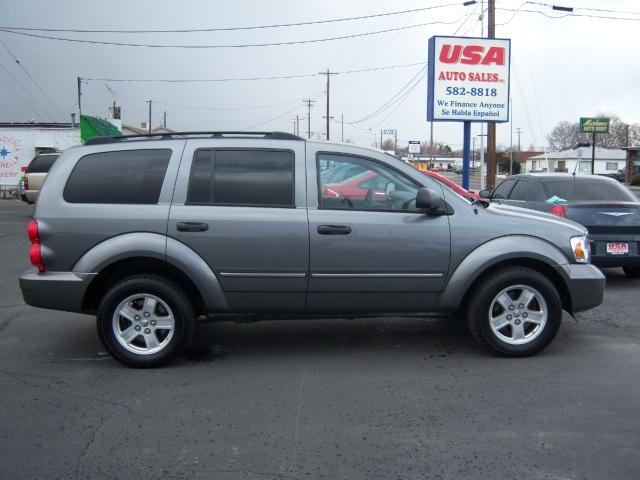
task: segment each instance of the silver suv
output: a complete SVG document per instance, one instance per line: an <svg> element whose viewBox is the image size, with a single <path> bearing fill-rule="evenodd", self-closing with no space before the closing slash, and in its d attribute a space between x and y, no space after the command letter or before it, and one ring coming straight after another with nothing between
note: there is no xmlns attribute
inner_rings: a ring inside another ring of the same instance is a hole
<svg viewBox="0 0 640 480"><path fill-rule="evenodd" d="M36 268L19 277L24 300L31 306L97 315L97 330L104 347L123 363L139 367L162 366L180 354L190 340L196 319L213 320L322 317L355 317L431 313L465 314L471 331L479 341L503 356L527 356L543 350L557 334L563 310L573 313L601 304L606 280L600 271L589 263L589 243L585 227L556 217L513 207L473 203L406 164L379 151L347 145L308 141L286 133L204 133L199 132L155 136L99 138L65 151L50 171L28 228L31 261Z"/></svg>

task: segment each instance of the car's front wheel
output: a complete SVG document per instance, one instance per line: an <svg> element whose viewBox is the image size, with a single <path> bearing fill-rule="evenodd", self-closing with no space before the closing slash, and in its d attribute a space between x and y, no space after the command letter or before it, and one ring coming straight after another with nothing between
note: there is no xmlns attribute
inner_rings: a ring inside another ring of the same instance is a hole
<svg viewBox="0 0 640 480"><path fill-rule="evenodd" d="M469 328L474 337L500 355L514 357L534 355L547 347L557 334L562 319L562 306L559 294L552 282L538 271L524 267L511 267L494 272L484 279L473 296L468 306L467 317Z"/></svg>
<svg viewBox="0 0 640 480"><path fill-rule="evenodd" d="M186 347L191 337L195 320L192 306L183 291L174 283L163 277L149 275L132 277L123 280L114 285L105 295L98 310L97 325L99 336L105 348L117 359L126 364L137 367L156 367L166 364L176 358Z"/></svg>

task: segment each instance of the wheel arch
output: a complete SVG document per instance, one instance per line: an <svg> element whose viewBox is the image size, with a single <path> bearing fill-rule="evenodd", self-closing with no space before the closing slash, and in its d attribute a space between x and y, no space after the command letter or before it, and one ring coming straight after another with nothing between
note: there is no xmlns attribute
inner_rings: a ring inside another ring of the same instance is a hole
<svg viewBox="0 0 640 480"><path fill-rule="evenodd" d="M95 314L102 298L109 288L119 281L132 276L148 274L158 275L169 279L175 283L185 292L194 308L194 312L198 315L205 313L205 306L203 296L192 279L179 268L165 261L154 257L144 256L135 256L118 260L104 267L93 279L85 292L82 303L82 310L88 313Z"/></svg>
<svg viewBox="0 0 640 480"><path fill-rule="evenodd" d="M544 240L535 237L517 236L517 238L509 237L501 237L486 243L470 253L457 267L450 276L443 292L439 298L437 310L445 311L464 312L470 300L470 294L480 284L485 276L498 270L512 266L518 266L527 267L537 271L551 280L556 287L561 298L563 309L572 312L571 295L563 271L559 266L569 263L567 258L558 248Z"/></svg>

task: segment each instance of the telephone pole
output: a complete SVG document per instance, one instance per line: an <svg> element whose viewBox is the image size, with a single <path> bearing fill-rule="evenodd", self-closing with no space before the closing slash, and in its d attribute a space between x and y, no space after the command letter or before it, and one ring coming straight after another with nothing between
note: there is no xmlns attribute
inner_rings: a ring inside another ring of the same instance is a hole
<svg viewBox="0 0 640 480"><path fill-rule="evenodd" d="M309 140L311 138L310 121L311 117L310 112L311 112L312 104L316 102L313 100L309 98L310 99L302 100L307 104L308 112L307 118L308 122L308 130L307 132Z"/></svg>
<svg viewBox="0 0 640 480"><path fill-rule="evenodd" d="M300 134L299 127L299 115L296 115L296 135L300 136L298 135Z"/></svg>
<svg viewBox="0 0 640 480"><path fill-rule="evenodd" d="M148 134L151 134L151 130L152 112L152 100L150 99L146 102L149 104L148 123L147 128L148 126Z"/></svg>
<svg viewBox="0 0 640 480"><path fill-rule="evenodd" d="M333 117L330 117L330 75L334 75L337 73L332 73L328 68L326 72L320 72L318 73L327 76L326 91L326 132L327 140L331 139L330 138L330 119Z"/></svg>
<svg viewBox="0 0 640 480"><path fill-rule="evenodd" d="M332 117L331 115L329 118L328 116L327 122L327 128L328 130L328 125L329 121L334 119L333 115ZM329 134L327 129L327 133L326 135L328 140ZM323 118L327 118L326 116L321 117Z"/></svg>
<svg viewBox="0 0 640 480"><path fill-rule="evenodd" d="M167 124L167 113L168 112L164 111L163 116L163 128L167 129L166 128Z"/></svg>
<svg viewBox="0 0 640 480"><path fill-rule="evenodd" d="M79 121L81 121L82 112L81 101L82 94L81 89L81 84L82 80L81 77L77 77L77 95L78 103L79 117Z"/></svg>
<svg viewBox="0 0 640 480"><path fill-rule="evenodd" d="M491 190L495 187L496 169L496 126L495 122L489 122L487 130L487 173L486 188ZM495 0L488 0L488 38L495 38Z"/></svg>
<svg viewBox="0 0 640 480"><path fill-rule="evenodd" d="M344 142L344 116L345 115L341 114L341 141ZM627 139L628 137L629 129L629 125L627 125ZM627 140L627 144L628 146L628 142Z"/></svg>
<svg viewBox="0 0 640 480"><path fill-rule="evenodd" d="M523 133L522 129L519 127L515 130L517 130L518 140L518 162L521 163L521 133Z"/></svg>

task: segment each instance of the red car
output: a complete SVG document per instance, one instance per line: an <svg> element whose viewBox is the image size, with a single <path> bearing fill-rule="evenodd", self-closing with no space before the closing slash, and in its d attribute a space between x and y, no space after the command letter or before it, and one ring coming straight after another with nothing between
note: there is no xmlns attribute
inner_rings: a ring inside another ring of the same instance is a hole
<svg viewBox="0 0 640 480"><path fill-rule="evenodd" d="M432 170L421 172L426 175L444 184L453 190L460 195L470 200L477 200L482 198L479 194L471 191L466 190L452 181L446 177L437 173Z"/></svg>
<svg viewBox="0 0 640 480"><path fill-rule="evenodd" d="M386 181L381 178L379 174L373 171L368 170L347 179L340 183L328 183L323 186L323 197L328 198L342 198L362 200L366 197L368 190L372 189L372 198L379 201L384 201L389 198L385 192Z"/></svg>
<svg viewBox="0 0 640 480"><path fill-rule="evenodd" d="M367 193L371 188L373 200L382 201L388 200L388 196L385 192L386 181L377 173L373 171L366 171L339 183L328 183L323 186L323 197L328 198L342 198L362 200L366 198ZM454 190L458 194L470 200L476 200L482 198L478 193L466 190L444 176L431 170L421 172Z"/></svg>
<svg viewBox="0 0 640 480"><path fill-rule="evenodd" d="M434 172L438 172L447 171L447 168L443 166L435 166L431 168L430 171Z"/></svg>

